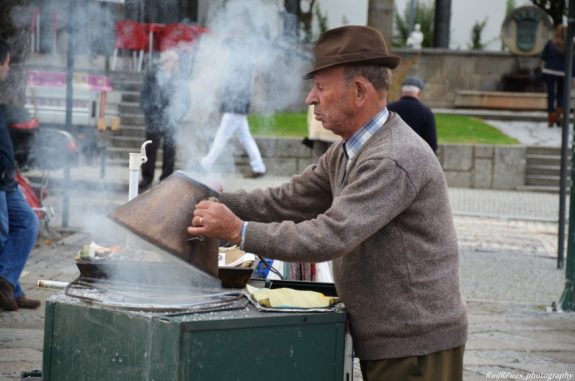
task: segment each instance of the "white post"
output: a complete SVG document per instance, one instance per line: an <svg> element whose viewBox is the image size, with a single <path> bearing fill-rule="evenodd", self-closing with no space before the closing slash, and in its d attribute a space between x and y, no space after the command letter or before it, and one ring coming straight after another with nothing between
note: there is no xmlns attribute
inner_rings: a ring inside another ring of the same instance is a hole
<svg viewBox="0 0 575 381"><path fill-rule="evenodd" d="M129 162L129 196L128 200L131 200L137 196L138 194L139 174L141 165L146 162L147 162L147 158L146 154L145 147L153 141L147 140L141 145L141 149L140 153L130 153Z"/></svg>
<svg viewBox="0 0 575 381"><path fill-rule="evenodd" d="M141 146L140 153L130 153L129 160L129 189L128 202L138 196L139 174L141 165L148 161L146 154L145 147L153 141L147 139ZM126 248L134 247L134 236L128 234L126 241Z"/></svg>

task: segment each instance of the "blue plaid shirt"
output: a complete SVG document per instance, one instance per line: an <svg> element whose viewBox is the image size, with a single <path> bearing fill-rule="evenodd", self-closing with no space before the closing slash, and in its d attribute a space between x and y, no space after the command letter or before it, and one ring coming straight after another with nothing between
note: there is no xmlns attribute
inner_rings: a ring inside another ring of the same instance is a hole
<svg viewBox="0 0 575 381"><path fill-rule="evenodd" d="M352 160L359 152L365 143L379 130L383 127L389 116L388 108L384 108L378 113L343 144L343 149L347 159L346 169L348 168Z"/></svg>

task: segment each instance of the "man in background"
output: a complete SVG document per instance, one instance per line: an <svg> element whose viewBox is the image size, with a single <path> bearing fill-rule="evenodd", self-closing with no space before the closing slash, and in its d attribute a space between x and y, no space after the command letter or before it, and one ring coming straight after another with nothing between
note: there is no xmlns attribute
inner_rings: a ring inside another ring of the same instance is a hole
<svg viewBox="0 0 575 381"><path fill-rule="evenodd" d="M435 153L437 150L437 136L434 116L431 110L421 102L421 97L424 86L424 82L419 78L415 76L409 76L403 81L401 90L402 94L401 99L388 105L389 110L397 113L415 132L427 142Z"/></svg>
<svg viewBox="0 0 575 381"><path fill-rule="evenodd" d="M173 173L176 159L176 148L175 135L188 110L190 100L190 96L178 53L174 50L169 50L162 53L159 64L145 76L140 99L140 105L145 117L146 140L153 141L145 148L148 159L142 166L142 180L139 185L140 192L144 191L150 187L154 181L157 153L161 143L163 152L162 169L159 179L161 181Z"/></svg>
<svg viewBox="0 0 575 381"><path fill-rule="evenodd" d="M8 129L7 123L4 115L0 111L0 309L7 311L15 311L21 308L35 309L42 305L40 301L26 298L18 280L37 238L39 229L39 221L32 209L27 203L15 180L16 166L13 148ZM0 81L4 81L8 74L10 62L10 49L8 44L0 39Z"/></svg>
<svg viewBox="0 0 575 381"><path fill-rule="evenodd" d="M248 121L251 105L253 66L248 62L240 60L233 62L225 76L220 110L222 117L209 152L201 159L201 165L206 172L210 171L218 159L223 153L231 148L228 143L235 133L239 142L249 157L250 171L244 174L244 178L258 178L264 176L266 172L266 167L259 149L255 140L251 134ZM226 42L232 57L241 56L241 51L245 47L240 43L231 39Z"/></svg>

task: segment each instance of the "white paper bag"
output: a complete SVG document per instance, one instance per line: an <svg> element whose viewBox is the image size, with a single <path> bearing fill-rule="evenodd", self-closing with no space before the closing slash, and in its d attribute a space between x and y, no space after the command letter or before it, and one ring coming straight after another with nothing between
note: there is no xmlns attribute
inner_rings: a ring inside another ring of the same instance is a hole
<svg viewBox="0 0 575 381"><path fill-rule="evenodd" d="M316 281L321 282L333 283L333 278L331 270L331 261L326 262L316 263Z"/></svg>

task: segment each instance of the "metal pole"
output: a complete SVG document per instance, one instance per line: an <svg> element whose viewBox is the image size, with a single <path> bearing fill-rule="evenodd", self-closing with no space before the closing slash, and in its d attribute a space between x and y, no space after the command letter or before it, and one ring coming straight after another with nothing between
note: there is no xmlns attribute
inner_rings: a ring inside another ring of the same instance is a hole
<svg viewBox="0 0 575 381"><path fill-rule="evenodd" d="M559 304L564 311L575 311L575 190L573 184L573 180L575 177L575 155L572 154L571 163L572 164L571 173L570 203L569 224L567 245L566 276L566 283L565 288L561 296ZM562 169L561 186L566 186L567 145L570 109L571 109L570 94L570 84L572 76L573 54L573 43L575 15L575 0L569 0L568 23L567 39L568 43L566 47L565 86L564 99L565 107L565 117L563 121L562 148ZM560 236L560 246L563 242ZM574 145L572 144L572 150Z"/></svg>
<svg viewBox="0 0 575 381"><path fill-rule="evenodd" d="M67 61L67 72L66 95L66 131L71 132L72 128L73 87L74 54L74 27L73 25L76 6L76 0L69 0L68 5L68 38ZM71 183L70 178L71 169L68 160L64 167L64 183L63 200L62 223L62 227L68 227L69 221L69 188Z"/></svg>
<svg viewBox="0 0 575 381"><path fill-rule="evenodd" d="M572 41L566 45L565 66L565 76L564 81L565 85L563 94L565 114L562 123L561 158L561 171L560 182L559 215L558 247L557 268L562 269L564 264L565 240L565 227L567 184L568 172L568 148L570 113L571 104L570 103L570 97L572 70L566 69L572 67L573 63L573 37L574 33L573 28L573 16L572 1L570 0L567 34L567 41Z"/></svg>

